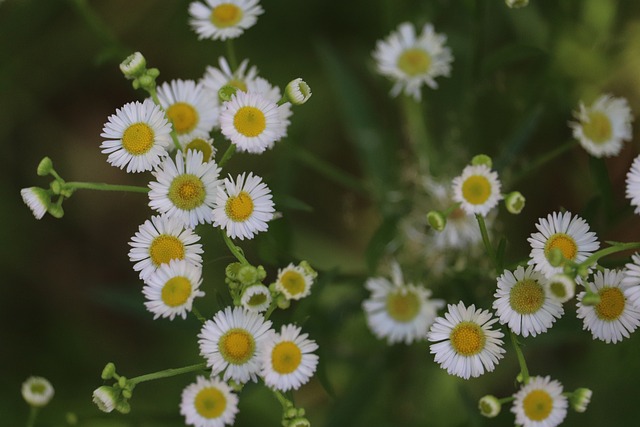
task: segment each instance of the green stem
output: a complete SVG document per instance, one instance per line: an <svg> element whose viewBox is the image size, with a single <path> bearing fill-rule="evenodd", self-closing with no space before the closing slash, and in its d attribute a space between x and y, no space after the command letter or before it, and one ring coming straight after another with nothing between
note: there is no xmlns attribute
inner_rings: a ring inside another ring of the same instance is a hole
<svg viewBox="0 0 640 427"><path fill-rule="evenodd" d="M265 320L268 320L270 316L273 312L277 306L276 298L275 300L272 295L272 301L264 316Z"/></svg>
<svg viewBox="0 0 640 427"><path fill-rule="evenodd" d="M509 403L515 400L515 397L511 396L507 397L498 399L498 402L502 405Z"/></svg>
<svg viewBox="0 0 640 427"><path fill-rule="evenodd" d="M243 264L248 265L250 264L244 256L241 249L234 244L224 230L222 230L222 232L223 238L225 242L229 249L236 258L239 261Z"/></svg>
<svg viewBox="0 0 640 427"><path fill-rule="evenodd" d="M442 212L444 216L448 218L453 212L461 206L461 202L456 202L458 203L455 203L448 208Z"/></svg>
<svg viewBox="0 0 640 427"><path fill-rule="evenodd" d="M283 412L287 410L290 407L291 403L280 391L276 390L272 390L277 399L281 405L283 409Z"/></svg>
<svg viewBox="0 0 640 427"><path fill-rule="evenodd" d="M484 218L481 214L476 214L475 216L477 220L481 233L484 246L493 264L496 269L498 268L498 264L496 256L495 250L492 245L489 237Z"/></svg>
<svg viewBox="0 0 640 427"><path fill-rule="evenodd" d="M512 331L510 331L511 340L516 352L522 378L524 384L526 385L529 381L529 373L524 356L519 343L517 339L516 334Z"/></svg>
<svg viewBox="0 0 640 427"><path fill-rule="evenodd" d="M79 182L67 182L64 184L64 188L73 191L77 189L85 189L103 191L121 191L126 192L145 193L149 193L149 188L145 187L128 185L121 185L101 183Z"/></svg>
<svg viewBox="0 0 640 427"><path fill-rule="evenodd" d="M222 168L233 155L235 153L236 149L236 145L237 144L231 143L223 155L221 159L218 163L218 166Z"/></svg>
<svg viewBox="0 0 640 427"><path fill-rule="evenodd" d="M195 306L192 306L192 310L191 310L193 314L201 323L205 323L206 321L206 320Z"/></svg>
<svg viewBox="0 0 640 427"><path fill-rule="evenodd" d="M405 120L405 131L406 137L414 148L414 152L417 157L419 164L419 170L423 173L430 173L430 166L434 166L438 165L437 152L433 149L430 136L426 125L424 112L421 103L417 102L411 97L407 96L401 97L403 113Z"/></svg>
<svg viewBox="0 0 640 427"><path fill-rule="evenodd" d="M227 39L226 43L227 53L228 58L230 67L233 71L233 73L235 73L237 69L238 65L236 57L235 50L232 39Z"/></svg>
<svg viewBox="0 0 640 427"><path fill-rule="evenodd" d="M172 368L136 377L127 381L133 386L143 382L180 375L186 373L203 370L205 370L207 366L205 362L197 364L188 366L180 368Z"/></svg>
<svg viewBox="0 0 640 427"><path fill-rule="evenodd" d="M631 242L627 243L617 243L607 248L602 249L594 253L587 258L578 265L578 267L583 266L588 267L597 262L601 258L611 254L628 250L640 249L640 242Z"/></svg>
<svg viewBox="0 0 640 427"><path fill-rule="evenodd" d="M166 117L166 112L162 106L158 97L156 88L155 87L147 87L145 88L151 97L154 103L164 111ZM176 132L172 123L170 134L175 147L178 150L183 150L180 143ZM172 122L167 115L167 119L171 124Z"/></svg>
<svg viewBox="0 0 640 427"><path fill-rule="evenodd" d="M536 159L526 167L521 170L519 174L515 175L511 180L512 185L516 183L528 175L547 163L555 159L573 147L578 142L575 140L573 140L559 146L552 150L547 152L543 155Z"/></svg>
<svg viewBox="0 0 640 427"><path fill-rule="evenodd" d="M34 406L30 406L30 410L29 415L27 422L26 427L32 427L35 425L35 421L37 417L40 408Z"/></svg>

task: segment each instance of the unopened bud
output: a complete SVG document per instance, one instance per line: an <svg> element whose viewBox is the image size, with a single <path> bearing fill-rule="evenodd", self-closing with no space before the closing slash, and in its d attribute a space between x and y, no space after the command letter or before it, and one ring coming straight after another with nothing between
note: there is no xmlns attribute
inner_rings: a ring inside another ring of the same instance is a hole
<svg viewBox="0 0 640 427"><path fill-rule="evenodd" d="M220 101L223 102L229 101L234 96L238 89L236 87L228 85L226 85L219 89L218 94Z"/></svg>
<svg viewBox="0 0 640 427"><path fill-rule="evenodd" d="M573 393L570 398L570 403L572 408L577 412L581 413L586 411L587 407L590 402L592 395L592 390L585 388L577 388Z"/></svg>
<svg viewBox="0 0 640 427"><path fill-rule="evenodd" d="M527 6L529 4L529 0L506 0L506 5L511 8L519 8Z"/></svg>
<svg viewBox="0 0 640 427"><path fill-rule="evenodd" d="M474 156L471 161L472 166L473 165L486 165L490 170L492 167L492 158L487 155L483 154L479 154L479 155Z"/></svg>
<svg viewBox="0 0 640 427"><path fill-rule="evenodd" d="M50 174L53 170L53 165L52 160L48 157L44 157L40 162L37 168L37 175L41 176L45 176Z"/></svg>
<svg viewBox="0 0 640 427"><path fill-rule="evenodd" d="M526 199L519 191L515 191L508 194L505 198L505 205L508 211L513 214L520 214L523 209L525 205Z"/></svg>
<svg viewBox="0 0 640 427"><path fill-rule="evenodd" d="M548 251L546 255L548 261L550 265L554 267L558 267L562 265L564 263L565 259L562 252L560 248L555 247Z"/></svg>
<svg viewBox="0 0 640 427"><path fill-rule="evenodd" d="M139 77L143 75L146 69L146 60L143 55L139 52L135 52L127 57L120 65L120 69L124 75L128 79L134 79Z"/></svg>
<svg viewBox="0 0 640 427"><path fill-rule="evenodd" d="M103 380L107 380L113 378L116 373L116 368L114 363L110 362L104 367L104 368L102 372L101 377Z"/></svg>
<svg viewBox="0 0 640 427"><path fill-rule="evenodd" d="M589 291L587 291L583 297L582 300L582 304L586 306L593 306L598 305L601 301L600 295Z"/></svg>
<svg viewBox="0 0 640 427"><path fill-rule="evenodd" d="M285 91L288 99L292 104L297 105L302 105L308 101L312 94L309 85L300 78L296 78L287 84Z"/></svg>
<svg viewBox="0 0 640 427"><path fill-rule="evenodd" d="M501 404L499 400L495 396L491 395L485 395L479 400L478 407L480 411L481 415L490 418L496 417L500 413L501 409Z"/></svg>
<svg viewBox="0 0 640 427"><path fill-rule="evenodd" d="M575 282L570 276L563 274L556 274L550 278L548 285L547 284L550 295L561 303L565 302L572 298L575 294Z"/></svg>
<svg viewBox="0 0 640 427"><path fill-rule="evenodd" d="M446 226L447 220L443 213L439 211L431 211L427 213L427 221L430 226L435 230L440 232L444 230Z"/></svg>

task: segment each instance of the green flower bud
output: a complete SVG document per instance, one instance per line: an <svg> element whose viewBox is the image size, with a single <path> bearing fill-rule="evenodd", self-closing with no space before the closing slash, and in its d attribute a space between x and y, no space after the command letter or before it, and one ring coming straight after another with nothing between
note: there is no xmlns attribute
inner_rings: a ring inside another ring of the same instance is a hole
<svg viewBox="0 0 640 427"><path fill-rule="evenodd" d="M574 279L569 276L565 274L557 274L551 277L547 285L549 293L551 296L560 302L563 303L567 301L572 298L575 294L575 289L576 285Z"/></svg>
<svg viewBox="0 0 640 427"><path fill-rule="evenodd" d="M258 278L258 270L254 267L250 265L243 265L238 271L237 278L243 285L247 286L252 284L256 282Z"/></svg>
<svg viewBox="0 0 640 427"><path fill-rule="evenodd" d="M119 393L112 387L108 386L102 386L93 391L93 401L98 407L102 411L108 413L112 412L115 409L118 398Z"/></svg>
<svg viewBox="0 0 640 427"><path fill-rule="evenodd" d="M235 280L237 279L238 272L243 265L243 264L238 262L234 262L227 265L225 272L226 277L230 279Z"/></svg>
<svg viewBox="0 0 640 427"><path fill-rule="evenodd" d="M549 262L551 266L556 267L562 266L565 260L565 259L560 248L554 247L546 254L547 259Z"/></svg>
<svg viewBox="0 0 640 427"><path fill-rule="evenodd" d="M291 407L285 411L284 416L285 418L289 418L289 419L297 417L297 410L295 407Z"/></svg>
<svg viewBox="0 0 640 427"><path fill-rule="evenodd" d="M123 389L122 392L122 396L126 399L130 399L132 396L132 391L129 389Z"/></svg>
<svg viewBox="0 0 640 427"><path fill-rule="evenodd" d="M293 419L288 423L287 427L310 427L311 425L309 421L305 418L300 417L298 418Z"/></svg>
<svg viewBox="0 0 640 427"><path fill-rule="evenodd" d="M573 410L581 413L586 411L587 407L590 402L592 395L592 390L585 388L579 388L574 391L570 397L570 404Z"/></svg>
<svg viewBox="0 0 640 427"><path fill-rule="evenodd" d="M515 191L508 194L505 198L505 205L508 211L513 214L520 214L525 205L526 200L522 194L519 191Z"/></svg>
<svg viewBox="0 0 640 427"><path fill-rule="evenodd" d="M301 267L305 272L305 273L313 278L317 278L317 271L314 270L306 260L304 260L299 263L299 267Z"/></svg>
<svg viewBox="0 0 640 427"><path fill-rule="evenodd" d="M38 165L37 170L37 175L40 176L45 176L50 174L53 170L53 165L52 160L48 157L44 157L40 162Z"/></svg>
<svg viewBox="0 0 640 427"><path fill-rule="evenodd" d="M124 376L120 376L118 379L118 384L123 390L127 385L127 378Z"/></svg>
<svg viewBox="0 0 640 427"><path fill-rule="evenodd" d="M64 211L61 205L52 205L47 209L48 213L54 217L59 219L63 217L64 215Z"/></svg>
<svg viewBox="0 0 640 427"><path fill-rule="evenodd" d="M480 411L481 415L490 418L496 417L500 413L501 409L501 404L497 397L490 395L485 395L479 400L478 407Z"/></svg>
<svg viewBox="0 0 640 427"><path fill-rule="evenodd" d="M125 400L121 400L116 403L116 405L115 409L119 412L123 414L128 414L131 410L130 404Z"/></svg>
<svg viewBox="0 0 640 427"><path fill-rule="evenodd" d="M140 77L145 73L146 69L146 60L143 55L139 52L135 52L126 58L120 65L120 69L124 75L128 79L134 79Z"/></svg>
<svg viewBox="0 0 640 427"><path fill-rule="evenodd" d="M599 294L593 293L591 291L587 291L583 297L582 300L582 304L586 306L594 306L600 303L601 299Z"/></svg>
<svg viewBox="0 0 640 427"><path fill-rule="evenodd" d="M280 294L276 299L276 301L278 308L282 309L286 309L289 308L290 304L290 301L284 295Z"/></svg>
<svg viewBox="0 0 640 427"><path fill-rule="evenodd" d="M296 78L287 84L285 91L287 97L290 102L295 105L302 105L308 101L312 94L309 85L300 78Z"/></svg>
<svg viewBox="0 0 640 427"><path fill-rule="evenodd" d="M426 216L428 224L435 230L439 232L443 231L445 229L447 220L445 216L442 212L438 211L429 211Z"/></svg>
<svg viewBox="0 0 640 427"><path fill-rule="evenodd" d="M508 7L513 8L519 8L527 6L529 4L529 0L506 0L505 2Z"/></svg>
<svg viewBox="0 0 640 427"><path fill-rule="evenodd" d="M484 154L480 154L475 156L474 156L471 161L472 166L473 165L486 165L490 170L492 167L492 158Z"/></svg>
<svg viewBox="0 0 640 427"><path fill-rule="evenodd" d="M227 86L223 86L218 92L218 95L221 102L225 102L230 100L237 91L238 90L235 86L225 85Z"/></svg>
<svg viewBox="0 0 640 427"><path fill-rule="evenodd" d="M155 77L145 74L134 81L138 82L140 88L142 88L146 90L148 90L155 87Z"/></svg>
<svg viewBox="0 0 640 427"><path fill-rule="evenodd" d="M103 380L107 380L113 378L116 374L116 368L114 363L110 362L104 367L104 368L102 372L101 377Z"/></svg>
<svg viewBox="0 0 640 427"><path fill-rule="evenodd" d="M577 269L576 274L585 279L587 278L590 272L588 267L583 265L579 265Z"/></svg>
<svg viewBox="0 0 640 427"><path fill-rule="evenodd" d="M258 276L257 280L258 282L262 282L266 277L267 274L263 266L261 265L257 267L257 272Z"/></svg>

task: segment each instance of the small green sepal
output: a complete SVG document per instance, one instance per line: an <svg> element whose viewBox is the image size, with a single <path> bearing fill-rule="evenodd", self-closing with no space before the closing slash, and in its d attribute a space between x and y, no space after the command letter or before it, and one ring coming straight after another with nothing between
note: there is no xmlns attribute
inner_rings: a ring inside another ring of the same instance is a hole
<svg viewBox="0 0 640 427"><path fill-rule="evenodd" d="M490 170L492 167L492 159L488 155L482 154L478 154L472 158L471 163L473 165L483 165L487 166Z"/></svg>

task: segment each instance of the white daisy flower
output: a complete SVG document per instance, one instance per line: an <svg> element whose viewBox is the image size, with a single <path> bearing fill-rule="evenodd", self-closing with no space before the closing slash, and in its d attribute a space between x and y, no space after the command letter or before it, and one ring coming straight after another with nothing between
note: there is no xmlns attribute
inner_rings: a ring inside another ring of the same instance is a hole
<svg viewBox="0 0 640 427"><path fill-rule="evenodd" d="M257 284L247 287L243 292L241 298L241 303L244 308L250 311L254 311L259 313L267 310L272 302L272 298L269 290L265 285Z"/></svg>
<svg viewBox="0 0 640 427"><path fill-rule="evenodd" d="M640 215L640 155L634 159L631 167L626 176L626 190L625 194L627 199L630 199L630 204L635 207L633 212Z"/></svg>
<svg viewBox="0 0 640 427"><path fill-rule="evenodd" d="M526 270L520 265L514 272L506 270L497 280L497 290L494 297L493 307L499 317L499 323L507 325L515 333L524 337L536 335L547 331L555 321L563 315L564 311L561 303L547 292L547 280L540 272L534 271L533 266L528 266Z"/></svg>
<svg viewBox="0 0 640 427"><path fill-rule="evenodd" d="M219 68L207 66L205 73L201 80L204 87L210 92L212 97L219 101L218 91L225 86L231 86L243 92L250 93L259 93L274 103L278 103L282 97L279 88L270 84L266 79L258 76L258 69L254 66L248 68L248 59L243 60L235 71L232 71L228 63L225 58L219 57Z"/></svg>
<svg viewBox="0 0 640 427"><path fill-rule="evenodd" d="M24 202L31 210L35 218L39 220L43 217L51 203L50 195L46 190L38 187L22 188L20 193Z"/></svg>
<svg viewBox="0 0 640 427"><path fill-rule="evenodd" d="M191 134L178 137L179 142L182 149L183 154L185 158L188 151L191 150L202 152L203 158L203 162L208 162L215 158L217 150L213 144L214 140L208 134L197 132Z"/></svg>
<svg viewBox="0 0 640 427"><path fill-rule="evenodd" d="M311 287L314 282L314 277L307 272L302 266L295 266L292 262L288 266L283 269L279 269L277 278L275 284L276 289L283 294L290 300L298 300L309 295L311 292Z"/></svg>
<svg viewBox="0 0 640 427"><path fill-rule="evenodd" d="M230 238L251 239L259 232L266 231L275 211L271 193L268 187L263 183L261 178L250 173L245 177L245 173L238 176L235 182L230 178L225 178L223 184L219 186L213 209L213 226L223 228Z"/></svg>
<svg viewBox="0 0 640 427"><path fill-rule="evenodd" d="M559 303L563 303L569 300L575 296L575 290L576 284L574 279L565 274L555 274L549 278L546 287L549 294L552 298L556 299Z"/></svg>
<svg viewBox="0 0 640 427"><path fill-rule="evenodd" d="M207 361L207 366L212 369L212 375L216 375L224 371L223 378L226 382L229 378L241 383L245 383L251 380L256 381L260 368L260 354L263 343L273 333L271 329L271 321L265 320L261 314L238 307L228 307L223 311L219 311L212 319L205 322L198 336L199 340L200 353Z"/></svg>
<svg viewBox="0 0 640 427"><path fill-rule="evenodd" d="M202 269L191 264L184 260L172 260L167 264L161 265L155 272L148 277L142 291L146 299L145 306L154 316L154 320L160 317L173 320L176 315L186 319L187 313L191 311L194 298L206 295L198 289L202 281L201 277Z"/></svg>
<svg viewBox="0 0 640 427"><path fill-rule="evenodd" d="M488 310L476 309L474 304L467 308L462 301L455 305L449 304L447 313L442 317L436 318L427 335L428 340L434 342L430 347L430 352L435 355L435 361L450 374L466 379L481 376L485 371L492 372L505 351L502 347L503 332L489 328L499 319L492 317Z"/></svg>
<svg viewBox="0 0 640 427"><path fill-rule="evenodd" d="M318 355L311 353L319 348L316 342L307 338L308 334L301 334L301 328L291 324L282 326L279 334L272 334L270 338L265 341L261 359L262 363L261 375L264 379L265 384L270 388L282 391L295 390L309 381L316 369L318 362Z"/></svg>
<svg viewBox="0 0 640 427"><path fill-rule="evenodd" d="M209 38L213 40L225 40L239 37L247 29L253 26L257 21L257 17L264 12L258 0L205 0L205 3L198 1L192 2L189 7L189 13L191 17L190 23L193 29L198 35L199 39Z"/></svg>
<svg viewBox="0 0 640 427"><path fill-rule="evenodd" d="M157 181L149 182L149 206L156 211L181 220L185 227L192 228L199 224L212 222L211 208L213 208L220 181L218 180L220 169L214 161L203 163L203 152L188 150L185 161L181 152L177 153L175 163L171 157L167 157L153 173Z"/></svg>
<svg viewBox="0 0 640 427"><path fill-rule="evenodd" d="M232 96L230 100L222 104L222 110L220 114L220 120L221 132L234 144L239 151L257 154L261 153L270 148L278 141L286 135L289 122L288 118L290 114L290 104L286 103L279 106L274 102L268 99L260 93L247 93L239 91Z"/></svg>
<svg viewBox="0 0 640 427"><path fill-rule="evenodd" d="M399 342L410 344L414 341L424 340L429 329L437 315L437 310L444 307L444 301L439 299L431 299L431 290L411 284L405 284L399 266L394 263L392 269L393 283L382 277L369 278L364 285L371 293L370 298L363 302L363 306L367 319L368 326L378 339L386 339L389 345Z"/></svg>
<svg viewBox="0 0 640 427"><path fill-rule="evenodd" d="M554 267L550 264L547 258L550 251L555 248L560 249L564 258L579 263L583 261L600 247L594 232L589 231L589 225L581 217L573 215L569 212L555 212L548 215L546 219L541 217L536 224L538 231L534 233L527 239L531 246L530 259L528 263L534 265L534 269L543 273L547 278L564 271L562 266Z"/></svg>
<svg viewBox="0 0 640 427"><path fill-rule="evenodd" d="M162 215L152 217L141 225L129 243L131 249L128 254L130 261L134 262L134 270L140 272L140 278L144 281L163 264L167 264L172 260L187 260L192 266L200 267L202 260L201 256L203 252L201 244L197 243L201 238L192 229L184 228L183 222L179 218Z"/></svg>
<svg viewBox="0 0 640 427"><path fill-rule="evenodd" d="M105 138L100 147L103 153L108 154L107 161L114 166L124 169L128 172L139 172L151 170L157 166L166 155L172 143L170 135L171 127L162 109L150 100L146 100L142 103L136 102L125 104L121 109L117 109L115 115L109 116L108 121L104 126L100 137Z"/></svg>
<svg viewBox="0 0 640 427"><path fill-rule="evenodd" d="M588 330L592 333L593 338L614 344L629 336L640 324L640 311L625 297L625 289L623 283L624 271L604 269L604 272L598 270L593 276L593 282L591 286L600 297L600 302L593 306L587 306L581 303L586 292L578 293L577 317L583 320L583 329Z"/></svg>
<svg viewBox="0 0 640 427"><path fill-rule="evenodd" d="M204 89L202 85L192 80L177 80L166 82L157 88L157 95L161 105L165 111L168 118L178 136L187 135L191 135L192 133L209 134L214 127L218 125L219 113L219 109L215 99L210 96Z"/></svg>
<svg viewBox="0 0 640 427"><path fill-rule="evenodd" d="M30 406L37 407L42 407L47 405L53 397L55 392L53 387L49 381L46 378L37 376L31 376L22 384L21 393L24 399Z"/></svg>
<svg viewBox="0 0 640 427"><path fill-rule="evenodd" d="M453 195L454 201L459 202L462 210L470 215L479 214L486 217L490 210L494 208L502 198L501 189L501 183L496 172L491 170L487 165L480 164L478 165L467 165L463 170L461 175L453 179L452 183Z"/></svg>
<svg viewBox="0 0 640 427"><path fill-rule="evenodd" d="M526 427L554 427L559 425L564 419L567 413L568 401L567 397L562 394L563 388L561 384L555 380L552 381L549 376L545 377L535 376L537 377L531 377L529 382L520 389L514 396L515 399L511 411L515 414L516 420L516 424Z"/></svg>
<svg viewBox="0 0 640 427"><path fill-rule="evenodd" d="M608 157L618 155L622 148L623 142L632 140L632 125L633 117L626 98L616 98L606 94L599 97L591 106L587 107L581 102L578 110L574 115L578 122L570 122L569 125L572 129L574 138L578 140L584 149L594 157Z"/></svg>
<svg viewBox="0 0 640 427"><path fill-rule="evenodd" d="M640 310L640 254L635 253L631 255L631 262L626 264L623 271L624 275L622 283L624 287L625 296L634 307Z"/></svg>
<svg viewBox="0 0 640 427"><path fill-rule="evenodd" d="M215 377L206 379L202 376L198 376L195 383L188 385L182 392L180 407L180 412L185 418L186 425L191 425L197 427L221 427L234 424L235 417L238 412L238 398L229 385Z"/></svg>
<svg viewBox="0 0 640 427"><path fill-rule="evenodd" d="M438 86L434 78L441 76L449 76L453 57L449 48L445 46L446 39L445 35L435 33L432 24L425 24L420 35L416 34L416 30L412 24L406 22L399 25L397 31L393 32L384 40L377 41L373 56L377 63L377 68L379 73L395 81L390 94L395 97L402 91L408 96L412 96L417 101L421 101L421 86L425 84L435 90Z"/></svg>

